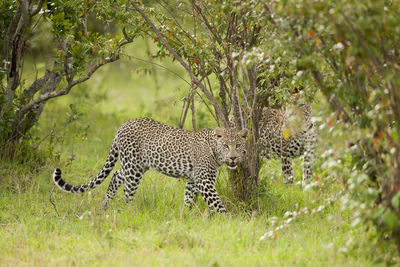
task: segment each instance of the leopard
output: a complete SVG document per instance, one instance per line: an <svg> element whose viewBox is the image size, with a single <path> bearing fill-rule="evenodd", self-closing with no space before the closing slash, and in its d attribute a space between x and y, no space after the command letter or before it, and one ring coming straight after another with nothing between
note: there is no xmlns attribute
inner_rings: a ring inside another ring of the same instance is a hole
<svg viewBox="0 0 400 267"><path fill-rule="evenodd" d="M312 108L312 103L307 102L299 103L299 97L295 96L290 99L289 104L290 108L280 108L264 107L262 111L261 119L259 124L260 134L258 145L261 156L268 160L274 156L281 159L284 182L289 184L293 184L294 180L292 164L292 160L303 155L303 168L302 181L309 181L312 175L315 158L315 148L318 136L317 129L314 122ZM291 122L289 121L292 117L296 119L300 124L294 127L290 127ZM293 111L293 107L299 111L302 118L298 116L290 116L291 111Z"/></svg>
<svg viewBox="0 0 400 267"><path fill-rule="evenodd" d="M236 169L246 156L248 129L224 128L217 127L213 130L206 128L196 131L192 131L175 127L162 123L150 118L143 117L129 120L120 126L114 138L105 163L99 173L88 182L78 185L69 184L64 180L60 169L56 168L53 173L53 181L61 190L71 193L84 193L97 187L105 180L120 158L121 168L113 174L103 201L103 207L107 208L120 186L124 184L124 193L127 203L132 201L145 172L151 168L167 176L186 179L184 198L184 204L190 208L195 202L200 194L211 211L223 213L227 211L222 202L216 189L215 184L219 167L226 164L229 169Z"/></svg>

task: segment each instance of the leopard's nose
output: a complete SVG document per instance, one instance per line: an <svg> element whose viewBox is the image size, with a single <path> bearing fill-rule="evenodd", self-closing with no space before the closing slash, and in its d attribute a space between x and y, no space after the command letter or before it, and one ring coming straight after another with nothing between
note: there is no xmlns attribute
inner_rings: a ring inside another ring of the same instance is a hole
<svg viewBox="0 0 400 267"><path fill-rule="evenodd" d="M238 158L234 156L233 156L228 158L231 160L234 161Z"/></svg>

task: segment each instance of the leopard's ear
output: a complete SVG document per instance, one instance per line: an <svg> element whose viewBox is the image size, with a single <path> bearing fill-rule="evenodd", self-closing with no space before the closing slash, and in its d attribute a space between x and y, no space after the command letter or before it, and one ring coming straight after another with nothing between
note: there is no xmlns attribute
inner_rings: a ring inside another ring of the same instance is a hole
<svg viewBox="0 0 400 267"><path fill-rule="evenodd" d="M248 130L249 129L246 128L242 129L242 130L238 132L238 136L239 136L244 139L247 139L248 134Z"/></svg>
<svg viewBox="0 0 400 267"><path fill-rule="evenodd" d="M219 128L219 127L215 129L214 132L216 134L217 138L223 138L221 137L225 136L225 132L223 128Z"/></svg>

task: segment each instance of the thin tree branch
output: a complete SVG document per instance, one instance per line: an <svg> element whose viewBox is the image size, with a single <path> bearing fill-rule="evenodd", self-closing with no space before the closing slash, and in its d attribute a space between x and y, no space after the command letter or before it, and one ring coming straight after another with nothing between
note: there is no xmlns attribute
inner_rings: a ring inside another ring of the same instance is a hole
<svg viewBox="0 0 400 267"><path fill-rule="evenodd" d="M172 13L168 8L161 3L160 4L168 13L175 23L178 28L184 33L187 38L191 40L194 44L196 44L196 40L186 31L178 21L177 19L177 15ZM168 5L168 2L164 0L162 2L166 5Z"/></svg>
<svg viewBox="0 0 400 267"><path fill-rule="evenodd" d="M185 79L180 75L176 72L160 64L147 60L143 59L133 56L127 54L121 53L121 55L124 55L130 58L132 58L146 63L155 65L168 71L172 73L181 79L190 86L191 86L191 83Z"/></svg>
<svg viewBox="0 0 400 267"><path fill-rule="evenodd" d="M57 209L55 202L54 202L52 197L53 195L54 189L56 188L54 184L53 186L49 196L49 200L53 207L57 215L60 216L60 215Z"/></svg>
<svg viewBox="0 0 400 267"><path fill-rule="evenodd" d="M194 94L192 94L191 99L191 103L192 119L192 127L195 132L197 130L196 125L195 111L194 98Z"/></svg>
<svg viewBox="0 0 400 267"><path fill-rule="evenodd" d="M203 12L201 11L205 9L200 7L199 7L194 0L190 0L190 1L192 5L196 10L200 16L204 24L210 32L211 32L218 43L222 43L222 39L216 31L214 31L209 22L207 18ZM203 1L201 0L201 4L203 8L204 6Z"/></svg>
<svg viewBox="0 0 400 267"><path fill-rule="evenodd" d="M41 9L44 3L44 0L40 0L38 4L35 9L30 11L30 16L32 17L36 15Z"/></svg>
<svg viewBox="0 0 400 267"><path fill-rule="evenodd" d="M179 125L178 127L182 129L184 125L186 118L190 105L191 100L189 99L192 97L193 93L193 91L191 91L186 98L186 100L183 105L181 114L180 119Z"/></svg>
<svg viewBox="0 0 400 267"><path fill-rule="evenodd" d="M220 126L220 123L218 118L211 109L207 102L205 100L200 93L197 90L195 91L198 96L199 96L201 100L209 111L211 115L212 115L214 119L217 123L218 126Z"/></svg>

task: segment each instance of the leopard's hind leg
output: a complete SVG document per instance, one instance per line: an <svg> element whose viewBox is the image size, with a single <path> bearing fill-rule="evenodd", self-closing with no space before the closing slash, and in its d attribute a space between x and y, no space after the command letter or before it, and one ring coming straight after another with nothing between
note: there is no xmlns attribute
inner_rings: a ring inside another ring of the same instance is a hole
<svg viewBox="0 0 400 267"><path fill-rule="evenodd" d="M107 193L103 201L103 208L105 209L107 208L109 204L109 200L112 200L116 193L119 187L124 183L125 179L122 170L117 170L119 171L115 172L112 178L108 187Z"/></svg>
<svg viewBox="0 0 400 267"><path fill-rule="evenodd" d="M128 203L132 201L139 185L142 178L144 174L147 170L142 167L134 165L132 167L128 169L124 169L125 184L124 191L125 196Z"/></svg>

